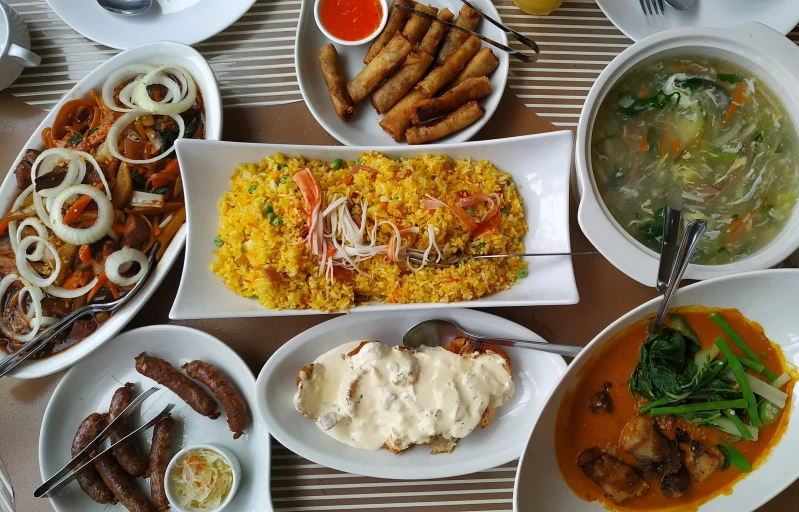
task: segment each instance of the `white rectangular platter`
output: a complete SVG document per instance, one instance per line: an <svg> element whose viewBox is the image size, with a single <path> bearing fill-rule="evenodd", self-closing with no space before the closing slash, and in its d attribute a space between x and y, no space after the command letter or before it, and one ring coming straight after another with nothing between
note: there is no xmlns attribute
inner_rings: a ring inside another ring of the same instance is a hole
<svg viewBox="0 0 799 512"><path fill-rule="evenodd" d="M278 316L318 314L322 312L307 310L272 310L264 308L255 300L236 295L210 269L218 226L218 202L230 186L230 176L239 163L257 162L275 153L329 161L336 159L355 160L361 152L378 151L392 158L439 154L447 155L454 159L469 158L491 161L499 170L511 174L522 197L528 228L524 241L526 251L532 253L570 252L569 219L569 182L573 142L572 131L559 131L550 133L487 141L425 147L332 147L180 140L176 145L183 176L188 218L188 234L184 268L179 290L169 317L173 319ZM465 307L495 307L570 304L579 302L571 258L567 256L529 258L529 276L511 288L477 300L451 303L386 304L373 303L356 306L350 312Z"/></svg>

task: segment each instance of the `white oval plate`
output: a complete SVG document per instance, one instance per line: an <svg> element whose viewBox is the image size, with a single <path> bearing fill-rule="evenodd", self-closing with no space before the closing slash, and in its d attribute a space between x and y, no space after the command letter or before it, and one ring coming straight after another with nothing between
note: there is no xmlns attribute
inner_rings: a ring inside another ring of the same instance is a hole
<svg viewBox="0 0 799 512"><path fill-rule="evenodd" d="M506 348L511 361L516 392L511 401L498 409L495 423L484 429L478 429L461 441L451 454L431 455L429 447L420 445L398 455L385 450L373 452L353 448L326 436L317 426L294 408L295 380L299 368L314 361L320 355L342 344L355 340L379 340L391 346L401 344L403 334L412 326L426 319L441 318L455 321L467 330L492 336L544 341L540 336L514 322L483 312L461 309L442 311L416 311L390 316L378 313L342 316L319 325L297 336L278 349L261 371L256 382L256 407L259 416L271 433L283 446L305 458L333 469L372 477L392 479L427 479L453 477L499 466L519 457L531 428L539 414L544 400L564 372L566 365L562 357L526 349Z"/></svg>
<svg viewBox="0 0 799 512"><path fill-rule="evenodd" d="M764 24L786 35L799 23L799 4L794 0L771 0L767 1L737 0L698 0L688 9L684 11L675 10L665 4L666 15L653 16L644 14L637 1L629 0L595 0L598 5L615 26L634 41L638 41L648 36L668 29L690 27L729 28L742 23L754 21Z"/></svg>
<svg viewBox="0 0 799 512"><path fill-rule="evenodd" d="M133 16L125 16L114 14L102 8L96 0L84 1L64 0L46 0L54 12L71 27L89 39L116 49L127 49L147 43L168 40L190 45L200 42L215 35L231 25L253 6L256 0L153 0L153 5L145 14Z"/></svg>
<svg viewBox="0 0 799 512"><path fill-rule="evenodd" d="M180 43L168 42L159 42L145 45L120 53L99 66L78 83L48 114L23 147L0 186L0 212L7 212L19 193L13 170L22 158L26 149L43 149L40 134L44 128L51 126L62 105L70 100L88 97L91 89L100 90L106 78L116 70L132 63L161 64L175 64L183 67L192 74L203 96L206 124L206 137L210 140L217 140L221 137L222 119L221 98L214 74L203 57L195 50ZM188 228L184 225L175 236L148 281L132 300L115 314L94 333L71 348L44 359L24 362L8 375L16 378L25 379L39 378L60 371L85 357L120 331L143 306L158 287L181 252Z"/></svg>
<svg viewBox="0 0 799 512"><path fill-rule="evenodd" d="M408 145L405 141L397 144L379 125L381 117L371 105L369 96L357 105L355 119L345 123L340 120L335 112L319 67L318 54L321 47L330 42L317 27L314 18L314 0L303 0L295 46L295 61L299 85L303 98L315 118L329 134L345 145L375 146ZM506 85L509 67L509 58L507 53L483 42L483 46L491 47L499 62L499 66L490 77L492 93L480 101L486 112L479 120L466 128L434 142L434 144L463 142L472 138L490 119L498 105ZM348 80L353 78L364 68L363 59L371 43L358 46L335 45L341 60L341 71ZM500 43L508 45L506 33L482 19L476 28L479 33ZM422 0L440 9L446 7L456 15L463 4L458 0ZM494 19L501 20L491 0L473 0L474 5Z"/></svg>
<svg viewBox="0 0 799 512"><path fill-rule="evenodd" d="M521 195L528 228L524 241L526 250L533 253L570 252L568 206L569 170L572 156L573 136L570 130L543 134L487 141L430 147L419 146L391 147L343 147L301 146L181 140L175 145L183 174L189 231L183 274L177 296L170 313L171 319L306 315L323 313L315 310L269 310L253 299L240 296L225 286L220 278L209 270L214 258L214 241L219 227L218 202L229 188L231 171L243 162L257 162L275 153L329 161L340 158L354 162L360 152L375 150L393 158L419 156L431 153L447 155L455 159L470 157L490 161L500 170L511 174ZM509 289L469 302L399 304L377 303L353 307L352 312L445 308L472 306L478 307L571 304L579 302L571 258L567 256L535 257L529 260L529 276Z"/></svg>
<svg viewBox="0 0 799 512"><path fill-rule="evenodd" d="M268 432L257 422L255 410L254 376L244 361L230 348L215 337L197 330L179 326L160 325L140 328L121 334L68 372L56 387L46 409L41 426L39 445L39 460L42 478L46 480L70 460L70 448L78 426L92 412L107 412L113 393L122 383L133 382L137 394L158 384L136 372L134 358L143 351L166 360L177 367L194 359L203 360L216 366L233 381L250 409L251 425L237 441L228 428L225 414L215 420L202 417L170 391L163 388L145 401L134 418L135 426L159 413L168 402L176 404L171 414L175 420L172 454L189 445L213 443L233 450L241 465L242 481L229 509L241 512L270 510L270 443ZM76 482L72 482L49 500L57 512L82 512L124 510L121 505L112 508L94 503L85 495ZM143 453L149 453L152 429L138 436ZM137 481L149 497L149 482L140 477Z"/></svg>
<svg viewBox="0 0 799 512"><path fill-rule="evenodd" d="M575 495L562 478L555 457L553 438L557 413L565 392L577 385L578 376L593 354L601 352L611 338L627 326L656 311L661 298L656 298L627 313L600 333L569 366L568 371L550 395L528 442L518 468L514 493L514 511L521 512L532 510L566 510L573 512L606 511L600 502L586 502ZM769 270L713 279L691 285L677 291L671 306L698 305L723 308L737 308L749 319L762 325L769 339L780 346L788 362L799 365L799 325L796 321L795 307L799 302L799 269L785 270ZM799 475L799 468L796 464L796 454L799 449L799 421L792 419L778 445L753 472L734 486L731 494L722 494L700 507L700 512L720 512L755 510L795 481ZM794 382L792 415L799 404L799 383Z"/></svg>

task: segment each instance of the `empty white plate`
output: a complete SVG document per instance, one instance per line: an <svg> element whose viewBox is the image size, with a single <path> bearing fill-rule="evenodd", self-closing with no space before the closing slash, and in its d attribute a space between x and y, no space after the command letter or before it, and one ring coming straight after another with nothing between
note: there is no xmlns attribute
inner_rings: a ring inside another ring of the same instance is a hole
<svg viewBox="0 0 799 512"><path fill-rule="evenodd" d="M435 318L448 319L475 333L499 337L544 341L539 335L511 321L482 312L462 309L433 311L418 311L389 315L377 313L342 316L319 325L295 337L275 352L259 374L256 385L256 406L258 415L275 438L285 447L307 459L337 470L373 477L392 479L426 479L450 477L472 473L504 464L520 457L527 437L539 415L544 400L566 370L566 364L560 356L519 348L504 348L510 357L516 391L511 401L497 409L495 422L484 429L478 428L459 442L453 453L431 455L429 446L417 446L398 455L382 449L374 452L357 449L336 441L323 433L314 422L306 418L294 408L295 381L299 368L312 362L320 355L340 345L355 340L379 340L391 346L401 344L403 334L412 326L426 319Z"/></svg>
<svg viewBox="0 0 799 512"><path fill-rule="evenodd" d="M125 382L134 383L137 394L158 384L136 372L134 358L142 352L165 359L176 367L197 358L214 365L231 379L247 403L251 419L250 425L243 436L236 440L228 429L226 415L214 420L200 416L172 392L161 386L161 390L146 400L134 416L134 425L140 425L139 416L146 420L159 413L168 402L176 405L171 414L175 421L172 454L189 445L213 443L233 450L241 465L242 482L228 510L245 512L271 510L269 487L270 440L267 431L256 422L253 375L246 363L229 347L213 336L197 330L179 326L160 325L140 328L119 335L68 371L55 389L45 412L41 427L39 445L39 461L43 481L47 479L71 459L70 448L78 426L92 412L107 413L113 392ZM110 507L94 503L81 490L76 482L72 482L49 500L57 512L93 512L124 510L123 506ZM140 447L149 449L152 433L152 428L137 437ZM149 494L149 482L139 477L136 482Z"/></svg>
<svg viewBox="0 0 799 512"><path fill-rule="evenodd" d="M345 123L338 118L331 103L319 66L318 54L321 47L331 42L320 31L314 19L314 0L304 0L296 38L295 57L299 85L304 100L315 118L329 134L345 145L375 146L406 145L404 141L397 144L378 124L382 118L371 105L369 97L356 105L356 114L353 120ZM498 105L506 85L509 66L508 54L483 42L483 47L491 47L499 62L499 66L490 77L493 92L479 102L485 109L485 114L473 124L440 140L435 143L451 143L467 141L477 133L492 116ZM348 46L336 45L344 75L347 80L354 78L364 67L363 59L371 43L358 46ZM477 26L477 32L505 45L509 44L505 32L482 19ZM439 9L446 7L456 15L463 4L458 0L422 0ZM501 20L491 0L473 0L473 4L493 19Z"/></svg>

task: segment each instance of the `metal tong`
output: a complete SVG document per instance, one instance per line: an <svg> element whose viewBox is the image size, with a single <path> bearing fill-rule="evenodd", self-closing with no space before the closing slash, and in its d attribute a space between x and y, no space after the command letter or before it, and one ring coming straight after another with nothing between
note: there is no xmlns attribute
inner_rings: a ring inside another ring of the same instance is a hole
<svg viewBox="0 0 799 512"><path fill-rule="evenodd" d="M463 31L504 51L521 61L527 63L532 63L537 61L540 49L536 43L525 36L495 20L489 17L479 9L475 7L468 1L462 0L464 4L475 10L478 14L489 22L513 37L521 43L536 52L531 55L522 52L500 43L471 30L459 26L453 23L442 20L433 15L419 11L414 8L395 3L393 3L394 8L409 14L419 16L431 21L443 24L452 29Z"/></svg>
<svg viewBox="0 0 799 512"><path fill-rule="evenodd" d="M129 302L144 285L156 266L155 257L159 244L156 240L151 250L148 263L148 270L135 287L119 299L106 303L95 303L89 304L70 313L16 350L10 353L0 361L0 378L4 377L21 363L44 348L51 340L81 317L102 312L113 312L119 309Z"/></svg>
<svg viewBox="0 0 799 512"><path fill-rule="evenodd" d="M61 489L69 483L85 468L101 457L106 455L115 447L121 445L152 426L164 417L168 415L176 404L170 403L157 415L115 443L102 450L94 456L89 455L102 444L119 422L128 418L148 397L161 389L158 387L152 387L134 399L124 411L104 428L97 437L93 440L79 453L55 474L38 487L33 494L33 498L44 498Z"/></svg>

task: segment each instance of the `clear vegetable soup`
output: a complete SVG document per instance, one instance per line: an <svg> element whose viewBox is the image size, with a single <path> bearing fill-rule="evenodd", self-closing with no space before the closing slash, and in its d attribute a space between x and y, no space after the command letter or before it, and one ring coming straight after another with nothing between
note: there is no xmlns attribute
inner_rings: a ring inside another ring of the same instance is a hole
<svg viewBox="0 0 799 512"><path fill-rule="evenodd" d="M632 237L659 253L663 234L663 207L681 207L685 222L695 219L707 219L708 228L693 261L700 264L726 264L752 255L772 241L790 218L797 200L797 136L794 126L785 109L766 85L750 72L720 59L677 57L644 63L630 72L611 90L599 111L593 129L591 155L594 175L600 195L609 211Z"/></svg>

